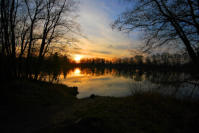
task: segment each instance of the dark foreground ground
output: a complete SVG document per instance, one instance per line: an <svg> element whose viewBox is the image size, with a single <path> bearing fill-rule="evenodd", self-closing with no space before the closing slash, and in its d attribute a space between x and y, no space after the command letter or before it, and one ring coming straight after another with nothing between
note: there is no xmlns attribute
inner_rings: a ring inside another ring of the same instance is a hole
<svg viewBox="0 0 199 133"><path fill-rule="evenodd" d="M199 133L199 101L181 100L171 97L165 96L155 93L140 93L124 98L100 97L93 96L89 98L80 100L76 99L75 95L77 94L77 88L73 87L36 81L14 81L7 83L1 83L0 100L0 132L3 133L77 133L142 133Z"/></svg>

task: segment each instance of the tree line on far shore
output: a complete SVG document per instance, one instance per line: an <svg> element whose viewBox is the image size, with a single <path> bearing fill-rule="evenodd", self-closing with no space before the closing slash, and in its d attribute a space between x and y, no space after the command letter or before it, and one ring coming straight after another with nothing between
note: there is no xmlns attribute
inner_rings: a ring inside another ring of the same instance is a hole
<svg viewBox="0 0 199 133"><path fill-rule="evenodd" d="M111 60L107 60L102 58L98 58L82 59L78 65L81 66L88 66L86 67L93 66L109 66L125 67L129 66L144 67L149 67L147 68L154 67L161 67L167 69L173 67L181 67L186 66L191 64L191 61L188 55L184 54L183 55L179 54L175 54L164 53L160 54L156 54L149 56L145 57L141 55L137 55L133 57L120 58L116 58Z"/></svg>

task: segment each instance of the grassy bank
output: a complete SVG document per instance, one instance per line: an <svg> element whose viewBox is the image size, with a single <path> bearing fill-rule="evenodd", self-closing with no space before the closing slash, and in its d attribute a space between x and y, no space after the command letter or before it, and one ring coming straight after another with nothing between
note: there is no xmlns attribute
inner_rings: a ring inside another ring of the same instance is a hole
<svg viewBox="0 0 199 133"><path fill-rule="evenodd" d="M125 133L166 133L171 132L176 133L199 132L199 101L191 101L179 100L173 97L163 96L156 93L144 93L138 94L124 98L100 97L95 97L80 100L76 99L77 88L68 87L63 85L49 83L36 81L13 81L15 82L5 83L1 94L1 115L2 131L12 133L18 132L23 133L27 132L42 133L58 133L67 132L71 133L76 132L83 132L87 133L91 132L100 133L108 132Z"/></svg>
<svg viewBox="0 0 199 133"><path fill-rule="evenodd" d="M77 88L75 87L68 87L64 85L58 84L49 83L45 82L37 81L22 81L16 80L18 81L13 81L5 83L2 83L3 88L2 89L2 96L0 96L5 98L3 99L7 99L6 102L9 102L5 104L13 104L13 101L15 105L47 105L60 103L58 104L64 104L68 102L70 102L76 99L75 97L77 93Z"/></svg>
<svg viewBox="0 0 199 133"><path fill-rule="evenodd" d="M79 104L75 105L75 115L83 119L93 118L97 118L96 120L100 125L92 125L97 129L101 129L101 124L104 129L109 129L113 132L122 133L133 133L131 132L140 133L165 133L172 132L177 133L198 132L199 116L199 108L198 104L190 101L181 101L171 97L163 96L159 94L144 93L142 94L136 94L136 95L124 98L111 98L99 97L92 99L87 99L79 101ZM97 121L102 121L100 123Z"/></svg>
<svg viewBox="0 0 199 133"><path fill-rule="evenodd" d="M50 126L60 122L66 118L63 115L69 116L67 118L68 120L71 113L70 110L71 106L76 102L77 87L68 87L64 85L50 83L38 81L22 81L16 80L18 81L13 81L1 83L0 104L1 107L0 112L0 121L1 125L0 132L11 133L27 133L36 132L42 128Z"/></svg>

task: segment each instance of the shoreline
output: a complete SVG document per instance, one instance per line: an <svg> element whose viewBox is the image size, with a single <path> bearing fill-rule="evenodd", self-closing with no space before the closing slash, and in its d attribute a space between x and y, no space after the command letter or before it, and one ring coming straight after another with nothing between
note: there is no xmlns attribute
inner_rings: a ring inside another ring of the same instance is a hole
<svg viewBox="0 0 199 133"><path fill-rule="evenodd" d="M122 98L104 97L94 95L89 98L82 99L78 99L74 96L77 94L77 87L68 87L64 85L50 83L38 81L15 81L10 83L2 89L3 91L1 98L3 98L1 106L4 108L1 111L1 122L4 125L2 130L9 133L17 131L22 133L31 132L59 133L68 131L73 132L112 132L125 133L136 132L134 133L143 132L160 132L165 133L170 131L175 133L179 132L183 133L188 132L198 132L199 130L198 126L199 122L199 101L180 100L170 96L166 96L156 93L142 93Z"/></svg>

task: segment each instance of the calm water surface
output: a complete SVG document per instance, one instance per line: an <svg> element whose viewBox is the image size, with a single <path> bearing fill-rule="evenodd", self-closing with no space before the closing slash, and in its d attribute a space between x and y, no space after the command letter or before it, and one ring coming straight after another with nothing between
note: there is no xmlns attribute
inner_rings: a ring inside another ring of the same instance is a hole
<svg viewBox="0 0 199 133"><path fill-rule="evenodd" d="M199 97L199 88L193 84L188 83L184 81L192 76L189 74L182 73L164 72L145 72L138 70L125 70L103 69L84 69L76 68L64 74L59 74L59 82L69 86L77 86L79 94L78 93L77 98L85 98L91 96L92 94L100 96L124 97L127 96L132 95L137 92L147 91L158 92L168 95L173 95L177 97L190 97L195 98Z"/></svg>

